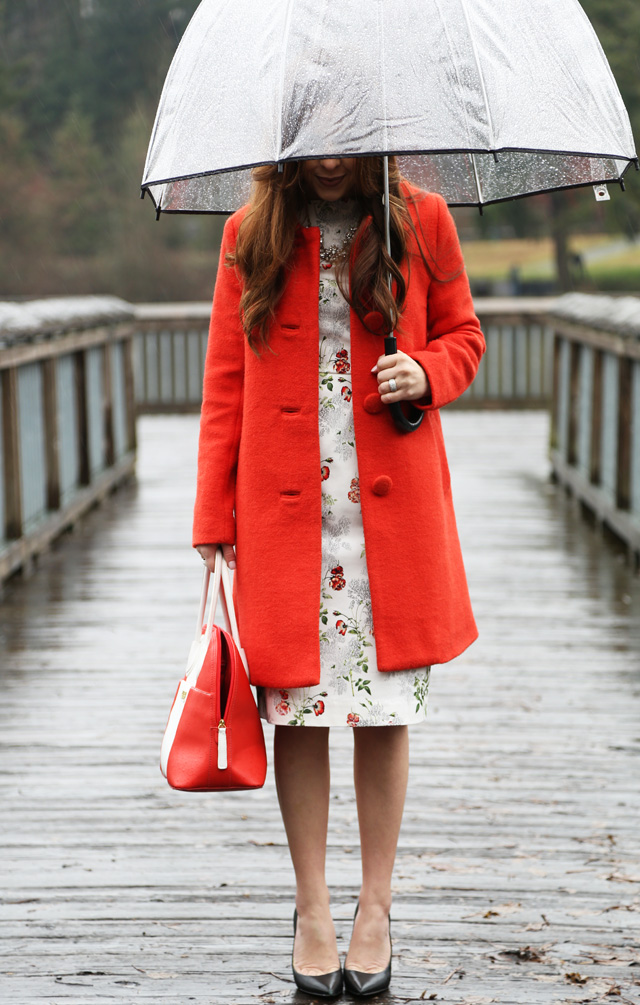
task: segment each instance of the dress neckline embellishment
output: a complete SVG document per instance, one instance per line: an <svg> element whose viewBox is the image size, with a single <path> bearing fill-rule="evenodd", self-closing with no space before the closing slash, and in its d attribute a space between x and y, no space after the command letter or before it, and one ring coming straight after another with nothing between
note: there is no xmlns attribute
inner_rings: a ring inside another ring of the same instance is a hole
<svg viewBox="0 0 640 1005"><path fill-rule="evenodd" d="M320 259L326 268L344 260L349 256L352 242L360 226L357 199L343 199L338 201L310 200L307 206L306 221L306 226L317 226L320 231ZM325 246L325 232L327 228L340 239Z"/></svg>
<svg viewBox="0 0 640 1005"><path fill-rule="evenodd" d="M320 260L325 263L332 264L342 261L347 258L350 252L351 244L359 227L359 223L353 225L349 228L340 244L335 244L324 247L324 234L321 226L320 228Z"/></svg>

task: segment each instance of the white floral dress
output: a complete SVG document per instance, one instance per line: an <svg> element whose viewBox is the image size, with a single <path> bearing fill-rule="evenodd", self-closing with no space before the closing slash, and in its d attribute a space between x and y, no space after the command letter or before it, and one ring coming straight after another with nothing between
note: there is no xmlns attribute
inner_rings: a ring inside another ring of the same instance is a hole
<svg viewBox="0 0 640 1005"><path fill-rule="evenodd" d="M422 721L426 715L430 667L389 672L378 672L364 540L352 408L349 307L337 286L335 267L321 261L319 292L319 426L322 491L322 575L319 618L321 674L318 686L282 689L258 688L258 702L261 716L271 723L310 726L344 726L399 725ZM341 244L350 227L358 220L356 202L349 200L326 202L317 200L309 203L309 223L321 229L325 248Z"/></svg>

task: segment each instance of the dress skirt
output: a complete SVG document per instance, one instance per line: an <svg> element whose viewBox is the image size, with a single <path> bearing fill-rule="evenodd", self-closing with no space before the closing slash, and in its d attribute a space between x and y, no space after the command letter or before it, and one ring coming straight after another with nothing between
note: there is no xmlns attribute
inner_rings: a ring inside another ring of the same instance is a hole
<svg viewBox="0 0 640 1005"><path fill-rule="evenodd" d="M321 674L318 686L282 689L258 687L258 708L263 719L279 725L342 726L402 725L422 721L426 715L430 667L384 672L378 671L360 499L352 406L349 307L337 285L335 265L321 261L319 296L320 343L319 348L319 427L322 497L322 578L319 588L320 597L319 622ZM334 202L315 201L309 202L309 223L320 227L325 248L340 245L358 219L356 202L351 199Z"/></svg>

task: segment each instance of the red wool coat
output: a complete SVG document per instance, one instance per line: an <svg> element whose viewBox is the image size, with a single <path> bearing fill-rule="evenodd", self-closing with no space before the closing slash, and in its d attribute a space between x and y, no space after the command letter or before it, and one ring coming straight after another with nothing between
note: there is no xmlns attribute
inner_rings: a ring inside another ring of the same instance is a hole
<svg viewBox="0 0 640 1005"><path fill-rule="evenodd" d="M270 331L270 350L258 359L248 346L239 317L240 282L235 270L224 265L225 253L234 246L244 209L226 222L214 295L204 379L193 544L235 543L237 558L235 582L239 629L254 684L282 688L315 685L320 678L319 627L321 569L321 464L318 427L319 277L319 228L298 228L291 272ZM433 396L419 430L406 435L398 431L379 395L372 367L384 351L382 336L370 333L351 310L352 401L363 520L378 668L385 672L447 662L464 650L477 636L456 529L439 409L459 396L473 380L485 344L473 306L454 223L443 198L407 187L419 203L409 211L435 262L431 278L410 237L410 279L398 337L398 347L421 364L427 375Z"/></svg>

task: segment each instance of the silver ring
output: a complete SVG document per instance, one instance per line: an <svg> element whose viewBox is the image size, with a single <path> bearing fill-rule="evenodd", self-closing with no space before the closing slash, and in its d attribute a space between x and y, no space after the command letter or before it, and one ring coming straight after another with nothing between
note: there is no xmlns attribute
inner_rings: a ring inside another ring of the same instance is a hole
<svg viewBox="0 0 640 1005"><path fill-rule="evenodd" d="M394 393L397 391L397 384L395 379L394 378L390 378L388 382L389 383L389 387L391 392Z"/></svg>

